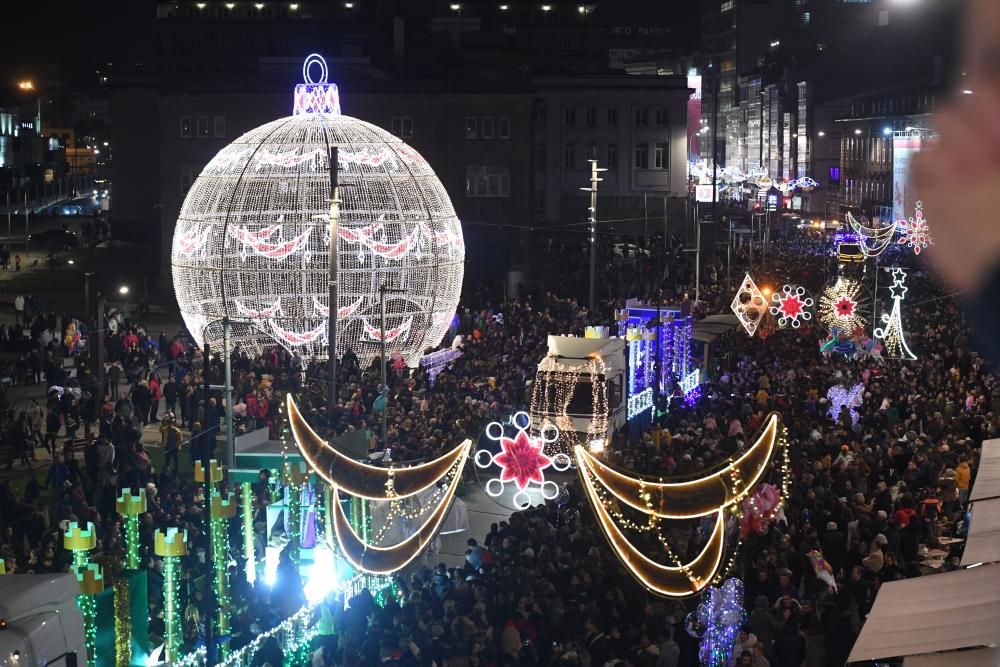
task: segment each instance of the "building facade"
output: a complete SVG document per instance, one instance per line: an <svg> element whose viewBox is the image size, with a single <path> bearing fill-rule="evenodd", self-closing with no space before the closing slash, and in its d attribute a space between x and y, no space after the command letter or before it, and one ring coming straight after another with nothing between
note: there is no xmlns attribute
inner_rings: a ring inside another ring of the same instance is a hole
<svg viewBox="0 0 1000 667"><path fill-rule="evenodd" d="M163 287L169 284L169 252L174 224L187 189L216 152L245 131L291 112L291 88L300 80L301 63L309 52L323 53L340 88L343 112L383 127L407 141L426 157L446 187L464 226L471 279L501 274L525 257L534 230L587 218L582 187L589 184L589 156L595 155L602 167L613 161L598 195L610 214L638 219L653 196L660 216L669 197L681 201L686 193L687 79L669 74L683 64L653 48L671 35L659 15L629 14L628 21L596 4L561 3L541 4L449 3L425 1L393 7L371 3L279 3L163 2L157 8L158 65L141 72L114 74L111 121L116 139L114 170L116 227L159 238ZM629 67L645 75L629 75Z"/></svg>

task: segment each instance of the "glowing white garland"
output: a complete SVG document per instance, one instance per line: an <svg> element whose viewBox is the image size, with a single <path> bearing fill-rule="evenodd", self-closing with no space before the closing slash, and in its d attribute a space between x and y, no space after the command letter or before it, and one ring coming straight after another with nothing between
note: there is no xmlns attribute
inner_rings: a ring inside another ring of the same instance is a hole
<svg viewBox="0 0 1000 667"><path fill-rule="evenodd" d="M654 404L653 397L653 387L649 387L636 394L629 397L628 401L627 414L628 419L638 416L647 410L651 410Z"/></svg>
<svg viewBox="0 0 1000 667"><path fill-rule="evenodd" d="M891 244L897 228L897 223L891 222L883 226L867 226L855 219L851 212L847 212L845 218L849 225L857 234L863 254L868 258L878 257Z"/></svg>

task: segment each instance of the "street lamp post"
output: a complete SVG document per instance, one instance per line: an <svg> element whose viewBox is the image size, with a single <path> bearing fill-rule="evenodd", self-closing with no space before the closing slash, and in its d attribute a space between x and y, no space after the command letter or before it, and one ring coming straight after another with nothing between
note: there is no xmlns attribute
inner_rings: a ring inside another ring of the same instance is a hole
<svg viewBox="0 0 1000 667"><path fill-rule="evenodd" d="M329 156L330 174L329 247L329 287L328 302L329 306L328 327L328 377L329 391L327 417L332 420L337 406L337 353L336 349L337 335L338 281L338 228L339 210L338 171L339 166L338 155L339 149L335 146L330 148Z"/></svg>
<svg viewBox="0 0 1000 667"><path fill-rule="evenodd" d="M596 159L590 159L591 169L590 188L580 188L581 191L590 193L589 215L588 219L590 231L590 261L589 292L589 309L592 318L596 308L595 291L596 253L597 191L598 183L603 181L597 174L608 170L604 168L598 168Z"/></svg>
<svg viewBox="0 0 1000 667"><path fill-rule="evenodd" d="M387 447L387 408L389 391L387 383L387 362L386 355L385 322L386 315L385 306L385 294L389 293L394 294L405 293L405 290L394 288L389 288L383 283L379 288L380 314L381 321L380 326L380 351L381 373L382 416L381 421L381 439L383 447Z"/></svg>

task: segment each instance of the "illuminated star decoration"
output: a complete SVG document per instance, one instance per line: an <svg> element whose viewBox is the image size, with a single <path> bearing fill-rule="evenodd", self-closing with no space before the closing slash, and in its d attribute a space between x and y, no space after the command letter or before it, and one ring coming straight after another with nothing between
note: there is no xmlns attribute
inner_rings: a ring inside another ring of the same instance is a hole
<svg viewBox="0 0 1000 667"><path fill-rule="evenodd" d="M901 305L908 289L905 285L906 274L904 270L896 266L891 271L893 278L893 282L889 289L893 303L891 313L882 315L881 320L885 326L873 329L874 338L883 340L887 355L891 358L913 360L918 359L907 344L901 322Z"/></svg>
<svg viewBox="0 0 1000 667"><path fill-rule="evenodd" d="M749 335L754 335L763 317L768 311L767 301L763 294L756 285L749 273L747 273L741 286L737 292L731 304L731 308Z"/></svg>
<svg viewBox="0 0 1000 667"><path fill-rule="evenodd" d="M774 292L771 296L771 300L775 303L770 308L771 314L778 318L778 325L783 328L789 326L797 329L803 321L808 321L813 317L809 310L814 304L813 298L807 296L804 287L785 284L780 292Z"/></svg>
<svg viewBox="0 0 1000 667"><path fill-rule="evenodd" d="M853 317L857 302L845 295L842 295L834 304L836 317L841 318L848 318Z"/></svg>
<svg viewBox="0 0 1000 667"><path fill-rule="evenodd" d="M842 332L853 332L859 329L864 329L867 323L864 313L866 312L867 294L860 282L851 278L840 277L832 284L827 286L820 295L819 299L818 310L819 317L825 327L831 329L835 327Z"/></svg>
<svg viewBox="0 0 1000 667"><path fill-rule="evenodd" d="M528 491L533 487L538 489L543 500L552 500L559 494L559 485L545 478L544 471L549 468L559 471L566 471L570 465L569 455L562 453L551 456L544 453L544 445L558 440L559 432L555 426L547 425L538 437L529 436L528 430L530 423L529 415L524 412L517 412L508 421L517 431L513 438L506 436L504 423L492 422L486 427L486 437L499 444L500 450L497 454L487 449L479 449L475 455L476 466L485 469L495 466L500 468L499 476L488 480L484 486L487 494L494 498L500 497L504 492L508 483L513 482L517 488L512 501L518 509L524 509L533 504Z"/></svg>
<svg viewBox="0 0 1000 667"><path fill-rule="evenodd" d="M902 235L897 239L897 243L911 248L916 255L920 254L922 250L927 248L934 243L933 239L930 234L928 225L923 216L922 202L918 200L914 216L906 220L898 220L896 224Z"/></svg>

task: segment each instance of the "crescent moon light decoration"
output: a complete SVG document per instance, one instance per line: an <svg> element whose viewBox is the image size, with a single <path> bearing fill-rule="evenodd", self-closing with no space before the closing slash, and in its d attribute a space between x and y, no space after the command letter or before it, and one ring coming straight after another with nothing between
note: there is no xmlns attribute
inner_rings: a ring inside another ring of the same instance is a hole
<svg viewBox="0 0 1000 667"><path fill-rule="evenodd" d="M616 555L637 580L652 592L668 597L685 597L696 594L711 583L719 568L725 548L725 511L718 511L714 528L709 539L701 553L688 563L675 567L662 565L648 558L632 545L619 528L599 498L590 476L581 467L580 472L587 494L603 532ZM577 453L583 448L578 446Z"/></svg>
<svg viewBox="0 0 1000 667"><path fill-rule="evenodd" d="M339 501L339 490L334 486L332 496L333 522L339 549L351 565L359 570L375 574L390 574L403 568L422 553L437 532L447 514L461 479L461 471L465 464L472 441L467 439L458 447L461 451L460 460L447 472L454 472L443 497L423 524L418 527L411 536L401 542L385 547L372 545L359 538L350 524Z"/></svg>
<svg viewBox="0 0 1000 667"><path fill-rule="evenodd" d="M777 446L779 417L773 412L768 418L759 437L746 453L716 473L691 481L670 483L654 482L630 477L612 469L581 447L576 452L578 462L620 501L641 512L668 519L688 519L706 516L737 503L750 494L767 469Z"/></svg>
<svg viewBox="0 0 1000 667"><path fill-rule="evenodd" d="M459 460L464 460L468 452L464 442L437 459L421 464L404 468L387 468L363 464L339 452L332 447L310 427L290 394L287 401L287 415L297 448L313 470L331 485L350 495L369 500L390 500L403 498L417 494L435 484L447 474Z"/></svg>
<svg viewBox="0 0 1000 667"><path fill-rule="evenodd" d="M291 396L287 400L287 415L298 450L309 464L332 488L331 500L332 520L340 551L351 565L359 570L374 574L389 574L403 568L424 551L439 529L449 510L461 479L461 472L466 463L472 444L468 438L448 453L432 461L406 468L386 468L360 463L337 451L327 443L308 425ZM366 500L377 501L396 501L419 493L439 483L450 475L450 481L428 517L403 541L387 546L379 546L363 541L351 527L340 503L340 492Z"/></svg>
<svg viewBox="0 0 1000 667"><path fill-rule="evenodd" d="M725 550L725 510L749 497L767 470L778 448L783 449L782 472L782 499L787 495L788 471L787 445L780 435L780 417L773 412L768 418L757 439L747 452L718 472L700 479L677 483L654 482L628 476L605 465L579 445L574 450L583 487L604 534L619 559L637 580L652 592L665 597L686 597L699 593L732 564L720 568ZM659 519L688 519L713 515L717 515L713 529L701 552L691 562L681 563L671 550L658 526ZM618 525L641 532L656 531L664 549L677 566L666 566L651 560L630 542ZM613 508L617 500L647 516L649 522L639 523L627 519Z"/></svg>

